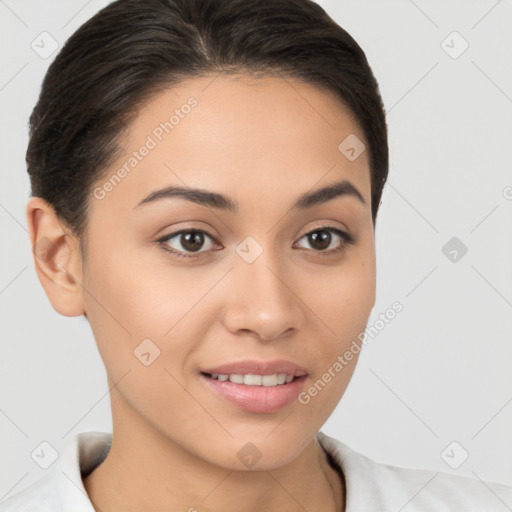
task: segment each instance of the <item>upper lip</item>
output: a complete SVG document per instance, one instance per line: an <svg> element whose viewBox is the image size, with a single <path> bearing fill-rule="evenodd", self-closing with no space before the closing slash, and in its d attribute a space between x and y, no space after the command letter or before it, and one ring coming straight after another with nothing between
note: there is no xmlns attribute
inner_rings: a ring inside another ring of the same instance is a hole
<svg viewBox="0 0 512 512"><path fill-rule="evenodd" d="M206 368L201 372L211 374L246 374L265 375L282 374L291 375L298 377L309 374L305 368L290 361L284 360L256 361L258 360L243 360L224 364L214 367Z"/></svg>

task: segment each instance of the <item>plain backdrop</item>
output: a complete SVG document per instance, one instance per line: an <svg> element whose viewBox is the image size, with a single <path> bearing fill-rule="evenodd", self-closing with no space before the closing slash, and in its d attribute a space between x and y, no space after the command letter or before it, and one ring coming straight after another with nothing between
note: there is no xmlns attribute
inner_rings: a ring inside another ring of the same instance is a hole
<svg viewBox="0 0 512 512"><path fill-rule="evenodd" d="M432 469L512 485L512 169L510 159L512 135L512 1L501 0L457 1L403 0L325 0L318 3L361 44L379 82L389 121L390 172L377 222L377 300L369 326L397 300L405 309L368 341L351 384L323 431L375 460L401 466ZM45 473L30 455L45 440L59 452L65 442L75 433L92 430L111 431L111 417L106 374L86 319L62 317L52 309L34 271L24 214L30 188L24 159L27 142L27 121L37 98L42 78L55 53L48 57L33 49L42 36L60 46L80 25L108 2L77 0L55 1L1 0L0 5L1 48L0 89L1 114L0 257L0 500L29 485Z"/></svg>

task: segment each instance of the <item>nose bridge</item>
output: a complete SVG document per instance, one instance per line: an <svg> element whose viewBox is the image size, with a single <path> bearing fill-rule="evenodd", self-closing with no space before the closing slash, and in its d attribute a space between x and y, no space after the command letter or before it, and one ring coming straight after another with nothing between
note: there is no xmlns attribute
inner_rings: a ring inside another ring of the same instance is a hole
<svg viewBox="0 0 512 512"><path fill-rule="evenodd" d="M301 312L300 301L293 292L293 284L288 282L282 271L285 263L271 247L264 247L254 239L247 237L236 249L237 254L234 260L234 266L232 274L233 284L233 294L229 301L229 309L226 315L227 327L234 332L241 329L254 331L262 338L269 339L279 336L291 328L298 328L301 321Z"/></svg>

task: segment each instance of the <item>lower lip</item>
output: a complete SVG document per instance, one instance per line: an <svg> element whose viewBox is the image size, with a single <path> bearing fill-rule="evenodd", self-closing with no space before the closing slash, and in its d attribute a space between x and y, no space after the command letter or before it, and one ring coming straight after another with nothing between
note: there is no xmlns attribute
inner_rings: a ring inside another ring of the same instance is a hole
<svg viewBox="0 0 512 512"><path fill-rule="evenodd" d="M275 386L251 386L233 383L229 381L219 381L200 374L200 378L204 382L216 393L229 401L241 409L252 412L261 413L272 413L277 411L293 402L297 398L303 387L307 376L302 376L295 379L291 382Z"/></svg>

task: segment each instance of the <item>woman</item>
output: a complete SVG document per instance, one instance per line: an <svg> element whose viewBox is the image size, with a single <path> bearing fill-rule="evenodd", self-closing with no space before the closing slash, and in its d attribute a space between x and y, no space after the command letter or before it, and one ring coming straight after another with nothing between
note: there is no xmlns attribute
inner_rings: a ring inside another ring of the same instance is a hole
<svg viewBox="0 0 512 512"><path fill-rule="evenodd" d="M387 128L378 86L362 50L319 6L308 0L122 0L108 5L73 34L49 69L33 114L27 160L33 194L27 205L27 220L37 274L53 307L62 315L87 317L106 369L111 393L113 434L86 432L74 437L45 478L0 504L0 511L257 510L359 511L374 510L502 510L503 503L512 504L512 489L445 474L380 465L319 431L343 395L356 365L363 332L375 301L375 224L388 169Z"/></svg>

